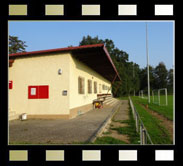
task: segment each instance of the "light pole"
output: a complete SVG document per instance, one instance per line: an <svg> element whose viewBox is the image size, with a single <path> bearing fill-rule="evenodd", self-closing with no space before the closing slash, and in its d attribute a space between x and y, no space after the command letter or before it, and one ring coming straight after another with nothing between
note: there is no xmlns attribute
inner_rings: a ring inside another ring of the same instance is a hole
<svg viewBox="0 0 183 166"><path fill-rule="evenodd" d="M146 49L147 63L147 77L148 91L148 103L150 103L150 83L149 70L149 61L148 48L148 32L147 21L146 24Z"/></svg>
<svg viewBox="0 0 183 166"><path fill-rule="evenodd" d="M133 65L133 80L135 84L134 78L135 74L134 76L134 62ZM134 97L135 95L135 86L134 88Z"/></svg>

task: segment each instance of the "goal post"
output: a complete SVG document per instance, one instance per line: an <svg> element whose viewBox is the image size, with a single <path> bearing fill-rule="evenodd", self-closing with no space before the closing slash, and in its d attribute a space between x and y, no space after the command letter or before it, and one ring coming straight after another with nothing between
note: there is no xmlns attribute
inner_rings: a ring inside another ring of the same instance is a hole
<svg viewBox="0 0 183 166"><path fill-rule="evenodd" d="M159 104L159 97L158 90L156 89L154 90L152 90L152 103L160 105Z"/></svg>
<svg viewBox="0 0 183 166"><path fill-rule="evenodd" d="M146 99L148 98L145 90L140 90L139 93L139 98Z"/></svg>
<svg viewBox="0 0 183 166"><path fill-rule="evenodd" d="M167 88L161 88L163 89L158 89L158 95L159 101L159 105L163 106L163 105L167 106L168 104L167 90ZM164 92L163 94L161 93ZM162 94L162 95L161 96L161 94Z"/></svg>

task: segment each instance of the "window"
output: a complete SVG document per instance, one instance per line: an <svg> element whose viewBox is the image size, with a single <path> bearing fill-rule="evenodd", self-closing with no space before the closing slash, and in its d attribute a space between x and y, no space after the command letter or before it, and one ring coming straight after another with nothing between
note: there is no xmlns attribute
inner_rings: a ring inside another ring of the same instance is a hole
<svg viewBox="0 0 183 166"><path fill-rule="evenodd" d="M110 91L111 87L107 87L107 90Z"/></svg>
<svg viewBox="0 0 183 166"><path fill-rule="evenodd" d="M102 88L102 90L105 90L105 85L103 83Z"/></svg>
<svg viewBox="0 0 183 166"><path fill-rule="evenodd" d="M82 77L78 77L78 93L80 94L84 94L84 78Z"/></svg>
<svg viewBox="0 0 183 166"><path fill-rule="evenodd" d="M94 93L97 93L97 82L95 80L94 85Z"/></svg>
<svg viewBox="0 0 183 166"><path fill-rule="evenodd" d="M91 95L92 91L92 80L88 80L88 93L90 93Z"/></svg>
<svg viewBox="0 0 183 166"><path fill-rule="evenodd" d="M41 85L39 86L28 86L28 99L45 99L49 98L49 86L47 85Z"/></svg>
<svg viewBox="0 0 183 166"><path fill-rule="evenodd" d="M99 84L99 93L101 93L101 84Z"/></svg>

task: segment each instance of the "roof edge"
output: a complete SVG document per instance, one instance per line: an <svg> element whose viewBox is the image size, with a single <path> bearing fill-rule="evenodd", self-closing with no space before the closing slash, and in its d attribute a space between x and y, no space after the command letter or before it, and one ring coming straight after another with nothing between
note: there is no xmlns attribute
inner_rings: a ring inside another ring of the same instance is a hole
<svg viewBox="0 0 183 166"><path fill-rule="evenodd" d="M17 53L9 54L9 57L14 57L26 55L37 54L42 54L55 52L70 51L80 49L89 48L98 47L102 47L105 45L103 44L94 44L90 45L85 45L81 46L67 47L63 48L51 49L43 50L35 51L25 52Z"/></svg>
<svg viewBox="0 0 183 166"><path fill-rule="evenodd" d="M109 54L109 52L108 52L106 47L105 46L104 44L103 49L109 60L113 67L113 68L115 71L119 79L120 81L121 79L117 70Z"/></svg>

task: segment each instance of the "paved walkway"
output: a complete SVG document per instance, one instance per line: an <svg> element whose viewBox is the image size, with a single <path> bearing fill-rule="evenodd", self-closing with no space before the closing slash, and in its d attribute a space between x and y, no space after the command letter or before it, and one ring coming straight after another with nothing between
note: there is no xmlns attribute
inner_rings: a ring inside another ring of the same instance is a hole
<svg viewBox="0 0 183 166"><path fill-rule="evenodd" d="M117 112L113 118L114 121L119 121L128 120L129 118L129 107L128 100L122 100L121 102L121 106L119 111Z"/></svg>
<svg viewBox="0 0 183 166"><path fill-rule="evenodd" d="M9 140L10 144L69 144L85 142L89 140L98 130L103 124L108 117L115 111L114 107L109 107L90 111L73 119L67 120L35 120L19 121L21 120L10 121L9 126ZM118 103L114 106L116 107Z"/></svg>

